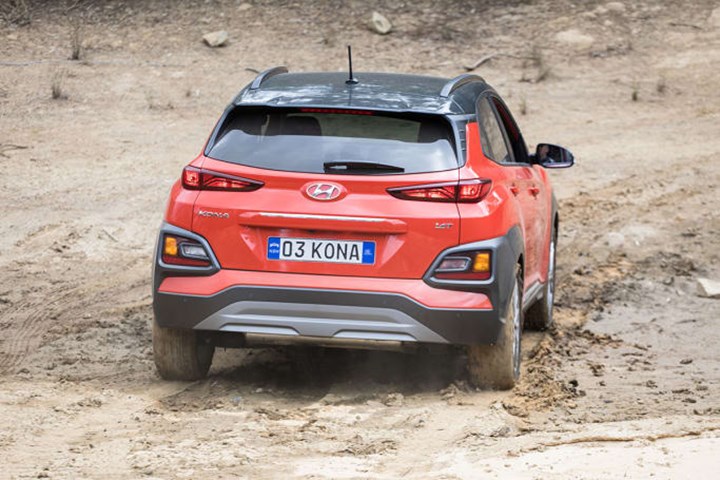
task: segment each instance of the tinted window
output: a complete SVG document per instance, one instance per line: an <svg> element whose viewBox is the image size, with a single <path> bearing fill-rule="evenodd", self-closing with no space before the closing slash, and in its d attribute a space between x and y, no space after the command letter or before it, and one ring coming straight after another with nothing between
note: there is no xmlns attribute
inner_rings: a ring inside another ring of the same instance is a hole
<svg viewBox="0 0 720 480"><path fill-rule="evenodd" d="M442 117L431 115L389 115L376 112L362 114L334 113L338 110L318 109L262 109L241 107L230 112L207 156L220 160L266 169L314 173L325 173L327 163L344 162L363 164L379 164L394 167L393 173L420 173L458 168L451 126ZM374 173L390 173L386 170Z"/></svg>
<svg viewBox="0 0 720 480"><path fill-rule="evenodd" d="M517 162L528 162L528 152L521 134L513 118L509 111L496 97L492 99L500 120L504 126L504 130L508 137L513 154L513 160Z"/></svg>
<svg viewBox="0 0 720 480"><path fill-rule="evenodd" d="M481 136L481 143L484 155L498 162L505 163L512 161L512 157L509 152L500 126L494 112L487 99L484 98L479 101L478 106L479 121Z"/></svg>

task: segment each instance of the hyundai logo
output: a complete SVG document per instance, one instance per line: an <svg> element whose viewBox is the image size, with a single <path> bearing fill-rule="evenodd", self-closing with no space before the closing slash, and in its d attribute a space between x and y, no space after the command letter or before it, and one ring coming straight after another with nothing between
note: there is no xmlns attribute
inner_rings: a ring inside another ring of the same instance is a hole
<svg viewBox="0 0 720 480"><path fill-rule="evenodd" d="M308 196L315 200L328 201L333 200L338 198L342 192L342 188L338 185L329 183L312 183L305 189Z"/></svg>

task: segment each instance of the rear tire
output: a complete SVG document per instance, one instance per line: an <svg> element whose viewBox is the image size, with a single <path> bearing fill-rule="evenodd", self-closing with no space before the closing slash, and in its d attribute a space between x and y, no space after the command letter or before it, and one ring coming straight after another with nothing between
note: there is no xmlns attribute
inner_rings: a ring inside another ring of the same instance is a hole
<svg viewBox="0 0 720 480"><path fill-rule="evenodd" d="M505 390L513 388L520 374L520 349L523 318L522 303L522 291L523 283L522 272L519 265L516 269L515 282L509 299L509 303L503 320L504 324L497 342L493 345L473 345L467 347L467 363L470 382L478 387Z"/></svg>
<svg viewBox="0 0 720 480"><path fill-rule="evenodd" d="M215 347L210 343L203 342L198 337L197 332L191 330L167 328L161 327L153 321L153 349L155 365L160 376L164 379L190 381L201 379L205 377L212 362Z"/></svg>
<svg viewBox="0 0 720 480"><path fill-rule="evenodd" d="M555 284L556 252L557 240L557 233L555 228L553 228L549 250L549 256L547 278L542 298L534 303L527 311L525 317L525 324L526 328L534 330L546 330L553 325L553 311Z"/></svg>

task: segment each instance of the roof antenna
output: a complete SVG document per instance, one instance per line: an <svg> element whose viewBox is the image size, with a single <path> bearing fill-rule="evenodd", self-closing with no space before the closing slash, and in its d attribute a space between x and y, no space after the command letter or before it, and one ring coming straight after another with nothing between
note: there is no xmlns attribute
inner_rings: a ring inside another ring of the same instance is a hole
<svg viewBox="0 0 720 480"><path fill-rule="evenodd" d="M346 80L345 84L352 85L357 84L360 82L353 76L352 61L352 57L351 46L349 45L347 46L348 54L349 72L349 76L348 80Z"/></svg>

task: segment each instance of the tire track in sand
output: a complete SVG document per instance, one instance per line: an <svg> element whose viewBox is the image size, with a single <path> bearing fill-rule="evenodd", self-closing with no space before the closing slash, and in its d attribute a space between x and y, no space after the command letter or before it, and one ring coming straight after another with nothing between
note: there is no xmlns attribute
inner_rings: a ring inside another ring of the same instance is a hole
<svg viewBox="0 0 720 480"><path fill-rule="evenodd" d="M36 300L23 302L10 308L3 314L2 323L8 325L0 341L0 375L9 373L14 369L20 366L25 358L35 349L39 346L43 338L43 333L47 332L52 323L65 311L72 307L72 298L77 298L80 287L69 285L48 292Z"/></svg>

